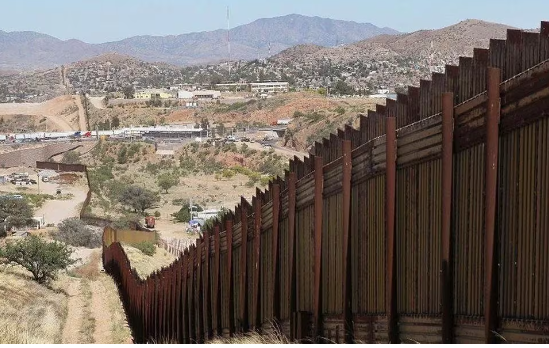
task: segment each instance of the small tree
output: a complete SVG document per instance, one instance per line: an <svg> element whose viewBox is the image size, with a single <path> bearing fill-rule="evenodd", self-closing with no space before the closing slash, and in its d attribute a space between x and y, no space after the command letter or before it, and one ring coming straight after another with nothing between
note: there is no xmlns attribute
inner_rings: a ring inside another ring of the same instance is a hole
<svg viewBox="0 0 549 348"><path fill-rule="evenodd" d="M143 227L142 223L143 219L142 217L137 214L128 214L118 219L111 224L112 227L116 229L126 229L137 230Z"/></svg>
<svg viewBox="0 0 549 348"><path fill-rule="evenodd" d="M128 85L123 88L123 91L125 99L133 99L134 97L135 90L133 85Z"/></svg>
<svg viewBox="0 0 549 348"><path fill-rule="evenodd" d="M176 177L168 173L164 173L160 175L159 175L157 179L157 183L160 188L166 191L164 192L168 194L168 189L179 184L179 178Z"/></svg>
<svg viewBox="0 0 549 348"><path fill-rule="evenodd" d="M118 128L120 125L120 120L116 115L114 116L113 117L111 123L111 128Z"/></svg>
<svg viewBox="0 0 549 348"><path fill-rule="evenodd" d="M62 163L71 164L79 164L80 162L80 155L78 152L74 151L71 150L64 153L61 161Z"/></svg>
<svg viewBox="0 0 549 348"><path fill-rule="evenodd" d="M76 247L80 246L89 248L93 248L101 246L101 239L100 235L87 226L85 223L78 218L72 217L74 218L67 218L58 224L58 232L54 235L54 239Z"/></svg>
<svg viewBox="0 0 549 348"><path fill-rule="evenodd" d="M22 227L30 225L32 222L33 212L27 200L2 197L0 200L0 222L3 222L6 230L10 230L12 226L13 227Z"/></svg>
<svg viewBox="0 0 549 348"><path fill-rule="evenodd" d="M152 207L159 201L159 197L153 192L147 189L135 185L131 185L123 189L119 197L119 202L134 209L134 211L144 213L145 210Z"/></svg>
<svg viewBox="0 0 549 348"><path fill-rule="evenodd" d="M0 249L0 259L3 263L20 265L32 273L33 279L39 283L45 283L56 278L58 271L65 269L77 261L71 258L72 251L67 245L57 242L48 242L36 236L30 236L30 237L9 243L2 249Z"/></svg>
<svg viewBox="0 0 549 348"><path fill-rule="evenodd" d="M187 222L191 220L191 214L189 209L189 205L188 203L184 203L182 207L178 212L171 214L177 222Z"/></svg>
<svg viewBox="0 0 549 348"><path fill-rule="evenodd" d="M221 136L223 136L225 133L225 127L223 123L218 123L216 127L216 133L220 135Z"/></svg>

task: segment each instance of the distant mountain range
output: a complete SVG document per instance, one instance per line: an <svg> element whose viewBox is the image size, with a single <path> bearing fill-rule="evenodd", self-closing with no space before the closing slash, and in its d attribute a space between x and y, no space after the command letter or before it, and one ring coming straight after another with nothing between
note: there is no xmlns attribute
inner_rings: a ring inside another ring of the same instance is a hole
<svg viewBox="0 0 549 348"><path fill-rule="evenodd" d="M367 90L371 92L381 88L394 88L418 84L420 79L430 79L432 71L443 72L446 64L457 64L459 56L472 56L474 47L488 48L490 39L505 39L507 30L513 28L506 25L471 19L444 28L433 30L422 30L407 34L383 35L352 43L335 47L324 47L317 45L298 45L285 50L267 59L242 62L232 69L229 77L227 64L219 64L214 67L187 67L182 69L183 78L188 82L224 80L287 80L296 87L333 87L341 80L356 90Z"/></svg>
<svg viewBox="0 0 549 348"><path fill-rule="evenodd" d="M227 30L210 31L166 36L137 36L118 41L99 44L90 44L74 39L63 41L49 35L33 32L0 32L0 70L29 69L49 68L82 60L106 53L115 53L129 55L148 62L163 62L181 66L220 62L228 59L227 38ZM351 43L385 34L399 34L396 30L389 28L380 28L368 23L361 23L292 14L280 17L259 19L251 23L230 29L231 49L231 60L250 60L270 56L293 46L303 44L312 44L326 47Z"/></svg>
<svg viewBox="0 0 549 348"><path fill-rule="evenodd" d="M327 87L335 94L347 85L359 92L375 93L378 88L390 89L417 84L420 79L430 79L432 71L442 72L445 64L458 64L458 56L472 56L474 47L487 48L491 38L504 39L509 26L477 20L465 20L454 25L435 30L422 30L407 34L383 35L360 41L331 47L309 44L296 45L266 59L240 60L232 62L229 76L229 65L225 62L182 67L166 63L150 63L128 55L107 53L66 65L63 73L60 68L34 73L5 75L0 78L0 102L13 99L30 101L47 99L57 95L60 86L67 86L72 90L82 90L101 95L108 92L122 91L125 86L133 85L137 89L171 86L182 83L192 83L208 85L231 81L253 81L286 80L295 88L318 87ZM25 96L37 96L29 99ZM67 79L61 82L63 76Z"/></svg>

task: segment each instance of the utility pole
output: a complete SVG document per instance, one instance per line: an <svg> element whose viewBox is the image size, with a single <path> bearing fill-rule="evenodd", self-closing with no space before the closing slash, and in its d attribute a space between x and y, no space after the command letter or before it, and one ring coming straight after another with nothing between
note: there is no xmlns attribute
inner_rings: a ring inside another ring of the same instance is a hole
<svg viewBox="0 0 549 348"><path fill-rule="evenodd" d="M230 17L229 6L227 6L227 39L228 51L228 55L229 75L229 80L230 82L231 72L231 56L230 37Z"/></svg>

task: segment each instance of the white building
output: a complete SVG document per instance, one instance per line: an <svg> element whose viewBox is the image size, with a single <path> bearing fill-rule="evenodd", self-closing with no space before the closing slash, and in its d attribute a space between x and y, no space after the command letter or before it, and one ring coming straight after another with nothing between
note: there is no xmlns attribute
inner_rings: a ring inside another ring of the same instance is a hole
<svg viewBox="0 0 549 348"><path fill-rule="evenodd" d="M178 99L192 99L194 95L193 92L184 90L179 90L177 95Z"/></svg>
<svg viewBox="0 0 549 348"><path fill-rule="evenodd" d="M254 82L250 83L250 91L253 92L259 93L266 92L264 93L283 92L288 92L289 90L289 83L287 82Z"/></svg>
<svg viewBox="0 0 549 348"><path fill-rule="evenodd" d="M202 90L198 91L195 91L193 92L193 96L197 99L217 99L221 97L221 93L220 91L210 90Z"/></svg>

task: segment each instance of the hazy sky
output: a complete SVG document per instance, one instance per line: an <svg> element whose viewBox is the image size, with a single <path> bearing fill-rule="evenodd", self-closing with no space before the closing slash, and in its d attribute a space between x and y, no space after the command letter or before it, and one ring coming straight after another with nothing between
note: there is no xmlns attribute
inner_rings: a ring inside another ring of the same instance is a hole
<svg viewBox="0 0 549 348"><path fill-rule="evenodd" d="M257 19L280 16L294 13L306 15L368 23L381 27L390 27L403 32L439 28L472 18L502 23L521 28L538 28L541 20L549 20L541 16L549 14L549 0L470 0L448 1L420 0L395 0L389 1L375 0L172 0L3 0L0 7L0 31L37 31L63 39L75 38L91 43L114 41L137 35L172 35L227 28L226 9L230 7L230 21L231 27L249 23Z"/></svg>

